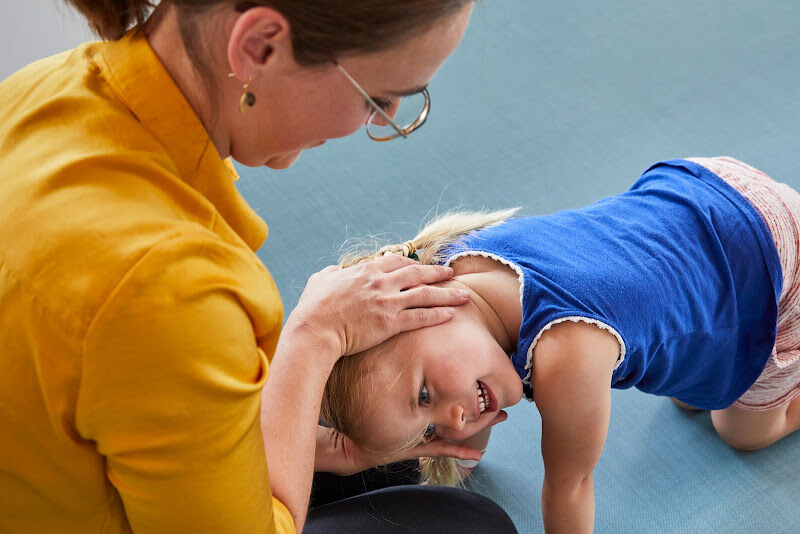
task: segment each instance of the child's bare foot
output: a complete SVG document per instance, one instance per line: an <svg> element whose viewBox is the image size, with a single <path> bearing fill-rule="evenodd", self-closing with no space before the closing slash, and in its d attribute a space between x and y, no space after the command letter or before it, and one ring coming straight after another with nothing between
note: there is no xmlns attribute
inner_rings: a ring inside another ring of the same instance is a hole
<svg viewBox="0 0 800 534"><path fill-rule="evenodd" d="M670 399L679 407L685 410L692 411L702 411L701 409L697 408L678 400L674 398Z"/></svg>

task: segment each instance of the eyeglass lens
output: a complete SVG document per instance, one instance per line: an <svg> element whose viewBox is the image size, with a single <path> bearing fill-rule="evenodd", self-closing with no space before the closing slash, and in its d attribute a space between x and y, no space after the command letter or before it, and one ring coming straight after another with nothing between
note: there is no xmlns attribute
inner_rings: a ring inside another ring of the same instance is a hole
<svg viewBox="0 0 800 534"><path fill-rule="evenodd" d="M421 92L413 95L407 96L402 98L397 106L396 112L392 107L386 110L388 115L393 118L396 124L405 130L413 125L417 127L416 123L424 119L426 101L425 97ZM397 136L398 134L394 127L385 120L381 115L376 112L371 116L370 121L367 126L370 136L378 138L388 138Z"/></svg>

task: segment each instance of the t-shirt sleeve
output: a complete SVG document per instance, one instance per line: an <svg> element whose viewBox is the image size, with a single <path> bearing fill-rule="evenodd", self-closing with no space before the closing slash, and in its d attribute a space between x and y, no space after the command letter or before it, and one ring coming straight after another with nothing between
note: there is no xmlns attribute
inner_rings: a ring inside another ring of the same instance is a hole
<svg viewBox="0 0 800 534"><path fill-rule="evenodd" d="M271 279L237 248L198 236L173 238L150 249L136 262L99 309L85 336L82 376L76 416L78 430L84 439L93 440L106 462L107 478L119 493L133 532L168 532L283 533L294 532L293 522L287 508L271 495L260 423L260 393L270 367L265 352L271 353L281 322L280 304Z"/></svg>

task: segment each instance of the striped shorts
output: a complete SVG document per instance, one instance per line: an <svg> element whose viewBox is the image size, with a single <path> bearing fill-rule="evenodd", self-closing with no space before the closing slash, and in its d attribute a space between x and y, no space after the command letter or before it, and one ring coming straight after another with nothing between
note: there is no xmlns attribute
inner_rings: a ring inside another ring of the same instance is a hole
<svg viewBox="0 0 800 534"><path fill-rule="evenodd" d="M771 357L757 381L733 404L746 410L768 410L789 402L800 394L800 194L789 186L775 181L757 169L730 157L686 158L703 166L727 182L745 197L763 217L773 237L780 260L783 276L783 286L779 302L779 310L777 336Z"/></svg>

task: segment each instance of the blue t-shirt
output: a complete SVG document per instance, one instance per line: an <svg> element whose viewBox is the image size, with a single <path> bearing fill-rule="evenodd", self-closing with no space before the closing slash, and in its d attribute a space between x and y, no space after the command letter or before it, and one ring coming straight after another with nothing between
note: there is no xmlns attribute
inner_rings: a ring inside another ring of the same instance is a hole
<svg viewBox="0 0 800 534"><path fill-rule="evenodd" d="M542 331L563 320L586 320L612 332L621 344L620 358L612 377L612 388L636 387L644 392L674 397L700 409L721 409L729 406L755 382L769 359L775 342L782 275L777 249L762 217L746 199L723 180L698 164L680 159L654 164L628 191L577 210L568 210L549 215L515 219L465 235L447 250L448 263L460 255L480 253L504 261L517 270L521 280L522 321L517 350L510 358L523 381L526 397L533 401L530 379L532 350Z"/></svg>

